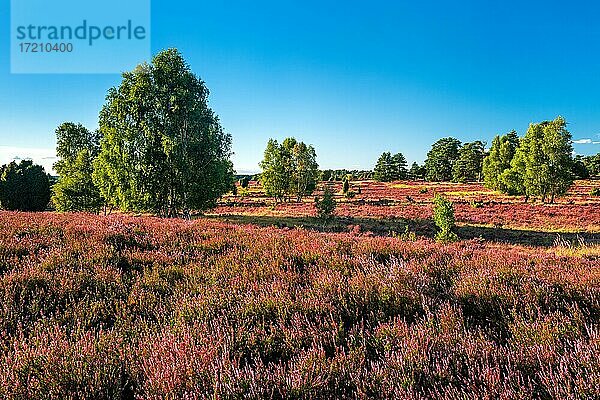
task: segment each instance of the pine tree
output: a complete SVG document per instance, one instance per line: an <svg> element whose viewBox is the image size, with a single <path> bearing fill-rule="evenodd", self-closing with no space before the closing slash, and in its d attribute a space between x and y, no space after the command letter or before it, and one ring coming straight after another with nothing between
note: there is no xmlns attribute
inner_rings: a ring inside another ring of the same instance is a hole
<svg viewBox="0 0 600 400"><path fill-rule="evenodd" d="M319 218L325 222L327 222L333 218L337 204L334 197L333 192L328 184L324 190L322 198L318 197L319 196L315 197L315 206L318 218Z"/></svg>
<svg viewBox="0 0 600 400"><path fill-rule="evenodd" d="M482 165L485 154L485 144L480 141L474 141L476 142L466 143L459 149L459 155L453 167L453 182L469 182L478 181L480 178L482 170Z"/></svg>
<svg viewBox="0 0 600 400"><path fill-rule="evenodd" d="M373 176L374 180L382 182L389 182L393 179L392 174L392 156L390 152L384 152L379 158L374 169L374 174Z"/></svg>
<svg viewBox="0 0 600 400"><path fill-rule="evenodd" d="M461 145L460 141L454 138L448 137L439 140L433 144L431 149L428 153L425 163L426 173L426 179L430 181L448 181L452 180L453 170L454 165L459 156L459 149Z"/></svg>
<svg viewBox="0 0 600 400"><path fill-rule="evenodd" d="M8 210L29 211L41 211L45 210L49 203L50 197L50 186L49 179L42 166L33 164L32 160L23 160L18 164L14 161L0 168L0 204L3 208Z"/></svg>
<svg viewBox="0 0 600 400"><path fill-rule="evenodd" d="M425 179L425 176L426 172L424 166L420 166L417 162L413 162L413 163L409 171L409 178L412 180Z"/></svg>
<svg viewBox="0 0 600 400"><path fill-rule="evenodd" d="M407 162L406 159L402 153L396 153L392 158L392 163L391 180L406 180L408 176Z"/></svg>

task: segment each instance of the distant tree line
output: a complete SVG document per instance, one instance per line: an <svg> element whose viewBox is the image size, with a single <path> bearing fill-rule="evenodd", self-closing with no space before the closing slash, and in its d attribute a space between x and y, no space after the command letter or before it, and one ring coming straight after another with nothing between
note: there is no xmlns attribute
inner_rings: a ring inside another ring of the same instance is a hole
<svg viewBox="0 0 600 400"><path fill-rule="evenodd" d="M572 137L566 128L567 122L560 116L554 120L531 124L523 138L519 138L515 131L495 137L488 152L483 141L476 141L463 144L457 139L450 137L440 139L433 144L423 165L414 162L407 172L405 158L400 152L393 156L388 152L384 152L379 158L374 168L374 180L386 182L405 179L423 179L436 182L468 182L483 181L486 187L512 195L524 195L526 201L532 197L539 197L544 202L554 202L555 198L565 194L575 179L584 179L600 175L600 154L593 156L573 156Z"/></svg>
<svg viewBox="0 0 600 400"><path fill-rule="evenodd" d="M600 153L594 155L587 156L577 155L574 159L574 172L577 178L586 179L592 177L596 177L600 176Z"/></svg>
<svg viewBox="0 0 600 400"><path fill-rule="evenodd" d="M328 169L320 171L320 181L341 182L347 179L352 180L366 180L373 179L373 171L367 170L356 170L338 169L334 170Z"/></svg>
<svg viewBox="0 0 600 400"><path fill-rule="evenodd" d="M194 75L180 53L173 48L158 53L149 64L141 64L132 71L124 73L120 85L109 90L99 118L99 130L92 131L80 124L65 122L56 129L58 161L53 166L59 176L55 184L42 167L26 160L5 165L0 168L0 206L5 209L31 211L47 209L50 199L57 211L74 211L109 212L113 209L137 212L148 212L167 217L185 215L213 207L221 196L230 191L237 193L236 179L246 194L250 179L259 180L268 195L279 201L300 200L314 192L318 181L341 181L344 196L353 197L350 181L370 179L385 182L408 179L441 182L468 182L483 181L486 187L512 195L541 198L543 202L552 202L567 191L575 179L600 175L600 155L573 157L572 137L563 118L531 124L522 138L514 131L495 137L488 152L483 141L463 142L451 137L439 139L431 147L423 164L413 163L409 169L403 153L384 152L378 159L372 171L318 169L315 147L289 137L280 143L273 139L269 140L260 165L262 172L254 177L235 175L231 161L231 136L223 131L218 118L208 106L208 90L203 81Z"/></svg>
<svg viewBox="0 0 600 400"><path fill-rule="evenodd" d="M414 162L408 170L406 160L402 153L398 153L392 156L390 152L384 152L379 158L374 169L374 179L379 181L386 182L409 179L413 180L424 179L431 181L441 181L468 182L481 180L482 165L485 154L485 143L478 141L463 144L457 139L449 137L436 141L428 153L424 166Z"/></svg>

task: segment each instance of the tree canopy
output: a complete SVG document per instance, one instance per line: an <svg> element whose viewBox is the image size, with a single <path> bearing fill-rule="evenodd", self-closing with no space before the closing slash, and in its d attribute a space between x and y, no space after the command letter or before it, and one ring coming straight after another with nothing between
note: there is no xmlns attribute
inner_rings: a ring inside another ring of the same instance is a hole
<svg viewBox="0 0 600 400"><path fill-rule="evenodd" d="M204 82L194 75L180 53L174 48L157 53L150 64L145 63L137 66L133 71L124 73L119 87L110 89L100 115L100 152L95 161L94 181L107 202L123 210L140 211L149 211L165 216L173 216L193 210L202 210L214 206L217 199L232 188L235 180L231 160L231 136L223 131L218 118L208 106L208 91Z"/></svg>
<svg viewBox="0 0 600 400"><path fill-rule="evenodd" d="M589 156L585 156L581 158L581 160L590 176L600 176L600 153L597 153L599 154Z"/></svg>
<svg viewBox="0 0 600 400"><path fill-rule="evenodd" d="M521 140L511 164L511 168L503 173L500 178L507 192L514 194L524 194L527 198L533 196L540 196L543 202L549 201L553 202L556 196L564 195L573 182L573 163L572 154L573 150L571 135L566 128L567 122L560 116L552 121L546 121L530 125L526 134Z"/></svg>
<svg viewBox="0 0 600 400"><path fill-rule="evenodd" d="M314 191L319 174L318 165L316 161L316 153L312 145L307 145L303 142L299 142L294 138L287 138L280 144L275 139L270 139L265 150L263 159L259 164L262 170L261 177L261 182L267 194L274 197L278 201L283 201L288 197L294 195L299 202L304 196L311 194Z"/></svg>
<svg viewBox="0 0 600 400"><path fill-rule="evenodd" d="M573 161L573 167L572 171L575 178L578 179L588 179L590 176L590 172L587 167L585 160L585 157L581 155L576 155Z"/></svg>
<svg viewBox="0 0 600 400"><path fill-rule="evenodd" d="M465 143L459 150L457 159L453 166L453 182L468 182L479 181L481 177L482 166L485 155L485 143L479 141L475 141L470 143Z"/></svg>
<svg viewBox="0 0 600 400"><path fill-rule="evenodd" d="M80 124L67 122L60 125L56 130L57 144L56 153L59 159L53 166L59 177L58 181L52 188L52 202L58 211L90 211L97 212L101 207L103 203L100 192L93 181L93 162L100 149L99 141L101 137L97 131L92 132Z"/></svg>
<svg viewBox="0 0 600 400"><path fill-rule="evenodd" d="M3 208L8 210L29 211L42 211L46 209L49 203L50 197L50 187L49 178L42 166L33 164L32 160L23 160L18 164L14 161L0 168L0 204Z"/></svg>
<svg viewBox="0 0 600 400"><path fill-rule="evenodd" d="M493 139L489 153L483 161L483 174L485 186L494 190L505 190L500 177L503 173L511 167L511 162L514 156L519 143L519 139L516 132L514 130L502 136L498 135Z"/></svg>
<svg viewBox="0 0 600 400"><path fill-rule="evenodd" d="M426 170L424 166L419 165L417 162L413 162L409 171L409 178L413 180L424 179L425 179L426 174Z"/></svg>
<svg viewBox="0 0 600 400"><path fill-rule="evenodd" d="M373 179L382 182L388 182L398 180L404 180L408 178L407 160L402 153L397 153L393 155L389 152L384 152L379 158L375 166L373 174Z"/></svg>
<svg viewBox="0 0 600 400"><path fill-rule="evenodd" d="M427 158L425 162L426 175L426 179L430 181L452 181L454 165L459 156L459 149L461 145L460 141L451 137L439 139L433 144L431 149L427 154Z"/></svg>

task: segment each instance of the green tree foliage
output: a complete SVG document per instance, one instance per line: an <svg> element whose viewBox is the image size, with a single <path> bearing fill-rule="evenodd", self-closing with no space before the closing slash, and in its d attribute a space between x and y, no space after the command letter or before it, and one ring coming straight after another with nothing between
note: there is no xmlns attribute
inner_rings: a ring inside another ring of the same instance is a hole
<svg viewBox="0 0 600 400"><path fill-rule="evenodd" d="M334 171L330 169L326 170L321 171L320 181L328 181L332 180Z"/></svg>
<svg viewBox="0 0 600 400"><path fill-rule="evenodd" d="M342 183L342 191L344 195L347 195L349 193L350 187L349 180L346 178L345 178Z"/></svg>
<svg viewBox="0 0 600 400"><path fill-rule="evenodd" d="M293 188L292 193L296 195L297 201L301 201L303 197L311 194L316 187L316 181L318 178L318 165L316 161L316 153L313 146L308 146L303 142L297 142L292 138L287 142L288 138L283 144L285 146L290 146L292 158L292 178Z"/></svg>
<svg viewBox="0 0 600 400"><path fill-rule="evenodd" d="M480 141L473 141L475 142L465 143L459 150L459 154L458 158L453 166L453 182L471 182L480 180L482 171L482 166L485 155L485 144Z"/></svg>
<svg viewBox="0 0 600 400"><path fill-rule="evenodd" d="M420 166L417 162L413 162L413 163L409 171L409 178L412 180L425 179L426 174L426 170L424 166Z"/></svg>
<svg viewBox="0 0 600 400"><path fill-rule="evenodd" d="M501 179L508 193L515 194L523 194L528 198L532 196L540 196L543 202L549 201L554 202L555 197L565 194L573 182L573 167L571 134L566 128L566 121L560 116L553 120L530 125L526 134L521 140L511 164L511 168L501 175Z"/></svg>
<svg viewBox="0 0 600 400"><path fill-rule="evenodd" d="M452 180L453 174L453 168L455 163L459 156L459 150L461 145L460 141L454 138L449 137L447 138L443 138L434 143L431 149L428 153L425 163L426 175L426 179L430 181L448 181Z"/></svg>
<svg viewBox="0 0 600 400"><path fill-rule="evenodd" d="M600 176L600 153L597 154L592 156L586 156L582 157L581 161L583 162L590 176Z"/></svg>
<svg viewBox="0 0 600 400"><path fill-rule="evenodd" d="M320 172L320 181L343 181L346 176L351 175L353 180L362 180L373 179L373 172L369 170L350 170L342 169L334 170L328 169Z"/></svg>
<svg viewBox="0 0 600 400"><path fill-rule="evenodd" d="M392 157L390 152L384 152L378 159L376 164L374 168L374 174L373 176L374 180L382 182L388 182L392 181Z"/></svg>
<svg viewBox="0 0 600 400"><path fill-rule="evenodd" d="M436 236L436 240L443 242L452 242L458 240L458 236L453 231L455 225L454 204L437 193L433 200L434 205L433 208L433 213L434 221L439 230Z"/></svg>
<svg viewBox="0 0 600 400"><path fill-rule="evenodd" d="M590 173L586 166L586 165L584 161L584 157L580 155L577 155L574 159L573 164L573 168L572 172L575 178L578 179L587 179L590 177Z"/></svg>
<svg viewBox="0 0 600 400"><path fill-rule="evenodd" d="M246 176L245 176L240 179L239 180L240 187L244 188L244 189L248 188L249 183L250 181L250 177Z"/></svg>
<svg viewBox="0 0 600 400"><path fill-rule="evenodd" d="M323 193L323 197L321 199L319 196L315 197L315 206L318 218L326 222L327 222L333 218L337 204L335 200L333 192L328 184L326 185Z"/></svg>
<svg viewBox="0 0 600 400"><path fill-rule="evenodd" d="M231 154L231 136L223 131L218 118L207 104L209 92L203 81L194 75L180 53L175 48L159 52L153 59L151 64L144 63L136 67L133 71L124 73L120 87L109 89L107 100L100 114L101 150L95 162L94 179L105 199L122 210L149 211L164 216L177 216L180 212L186 215L191 210L203 210L214 206L218 198L232 189L234 181L233 166L229 158Z"/></svg>
<svg viewBox="0 0 600 400"><path fill-rule="evenodd" d="M50 200L50 187L49 178L42 166L33 164L32 160L22 160L18 165L15 161L3 166L0 170L0 204L3 208L8 210L29 211L42 211L46 209Z"/></svg>
<svg viewBox="0 0 600 400"><path fill-rule="evenodd" d="M494 139L489 153L483 161L483 174L485 186L491 189L506 191L507 189L503 184L500 176L511 167L511 162L519 145L519 138L514 130L502 136L497 135Z"/></svg>
<svg viewBox="0 0 600 400"><path fill-rule="evenodd" d="M316 181L318 177L318 165L316 161L316 153L313 147L302 142L298 142L293 138L286 138L280 145L275 139L270 139L265 150L263 159L259 165L262 169L261 178L261 182L267 194L273 197L278 201L284 201L288 197L294 195L299 202L305 196L312 193L316 185Z"/></svg>
<svg viewBox="0 0 600 400"><path fill-rule="evenodd" d="M373 178L378 181L383 182L390 182L396 180L405 180L408 176L407 163L403 153L398 153L393 155L389 152L384 152L379 158L375 166L374 171Z"/></svg>
<svg viewBox="0 0 600 400"><path fill-rule="evenodd" d="M75 159L69 164L64 165L58 181L52 188L52 201L57 211L65 212L70 211L83 211L98 212L102 206L103 202L98 189L95 185L92 179L94 169L93 166L94 157L89 150L81 150Z"/></svg>
<svg viewBox="0 0 600 400"><path fill-rule="evenodd" d="M285 157L282 147L278 144L277 140L270 139L267 144L263 159L259 165L262 169L261 178L261 183L267 195L274 197L278 201L283 201L290 188L290 180L291 172L287 163Z"/></svg>
<svg viewBox="0 0 600 400"><path fill-rule="evenodd" d="M406 180L408 177L408 172L407 163L406 159L402 153L396 153L392 158L392 169L394 177L393 181L394 180Z"/></svg>
<svg viewBox="0 0 600 400"><path fill-rule="evenodd" d="M57 143L56 152L57 156L60 160L55 163L54 168L61 168L70 161L74 160L82 150L88 150L91 154L96 155L100 149L100 133L97 131L90 131L81 124L76 124L72 122L66 122L57 127L55 132Z"/></svg>
<svg viewBox="0 0 600 400"><path fill-rule="evenodd" d="M520 160L516 160L512 162L516 165L520 165L518 167L506 169L499 177L499 185L501 191L510 195L521 195L526 193L522 172L525 169L524 162Z"/></svg>
<svg viewBox="0 0 600 400"><path fill-rule="evenodd" d="M103 203L100 192L93 182L93 162L99 151L99 132L91 132L80 124L68 122L62 124L56 129L57 143L56 153L60 159L53 166L59 177L58 181L52 188L52 202L58 211L88 211L97 212L101 207Z"/></svg>

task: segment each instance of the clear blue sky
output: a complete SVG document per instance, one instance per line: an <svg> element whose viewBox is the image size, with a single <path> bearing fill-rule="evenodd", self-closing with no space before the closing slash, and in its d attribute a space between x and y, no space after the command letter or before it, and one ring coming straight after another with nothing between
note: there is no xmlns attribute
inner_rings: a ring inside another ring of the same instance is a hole
<svg viewBox="0 0 600 400"><path fill-rule="evenodd" d="M238 171L256 170L267 139L293 136L315 146L322 168L371 168L381 151L402 151L410 161L422 161L432 142L444 136L454 136L463 141L482 139L489 143L495 134L515 129L522 135L529 123L564 115L575 140L591 143L574 145L577 153L587 154L600 152L600 119L600 5L589 2L516 1L492 2L470 1L455 2L327 1L153 1L152 6L152 52L173 46L180 49L195 73L205 80L211 92L210 104L234 138L234 163ZM55 142L53 130L62 121L79 121L92 128L97 127L97 117L107 89L119 83L119 75L10 75L8 27L4 29L0 46L0 114L0 155L50 159ZM0 9L4 24L9 25L9 1L3 0Z"/></svg>

